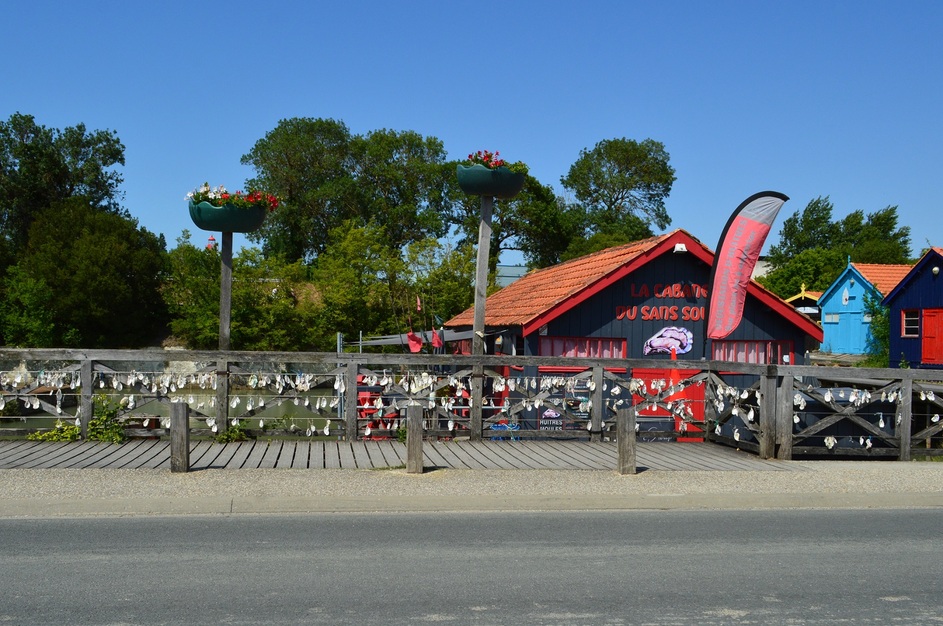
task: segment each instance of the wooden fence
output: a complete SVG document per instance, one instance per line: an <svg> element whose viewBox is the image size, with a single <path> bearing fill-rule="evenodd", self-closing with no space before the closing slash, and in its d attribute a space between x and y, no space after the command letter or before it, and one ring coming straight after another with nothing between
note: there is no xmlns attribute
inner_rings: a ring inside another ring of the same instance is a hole
<svg viewBox="0 0 943 626"><path fill-rule="evenodd" d="M75 422L86 435L96 393L105 394L121 406L120 416L131 436L170 436L171 407L182 402L188 406L188 435L213 435L237 426L254 436L300 436L357 439L406 438L408 406L421 406L423 438L562 438L595 441L617 438L617 414L630 408L639 439L702 439L756 452L761 458L830 457L885 457L909 460L913 454L940 455L943 402L943 372L934 370L836 368L808 366L772 366L710 361L630 360L539 357L213 351L1 349L0 366L0 434L17 435L53 427L56 422Z"/></svg>

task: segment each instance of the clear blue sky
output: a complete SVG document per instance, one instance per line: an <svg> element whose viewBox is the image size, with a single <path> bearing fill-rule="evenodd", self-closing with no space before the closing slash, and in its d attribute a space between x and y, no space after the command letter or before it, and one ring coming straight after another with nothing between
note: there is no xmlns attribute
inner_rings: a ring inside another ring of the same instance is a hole
<svg viewBox="0 0 943 626"><path fill-rule="evenodd" d="M582 150L611 137L663 141L678 176L667 205L673 228L684 228L713 249L730 212L747 196L769 188L790 195L769 238L775 243L783 220L818 196L831 196L837 219L858 208L868 213L897 204L902 225L911 226L915 254L928 244L943 246L943 222L938 191L943 160L943 3L934 1L880 2L624 2L449 2L445 1L379 2L178 2L7 1L3 7L0 119L18 111L35 116L38 123L59 129L82 122L90 129L114 129L126 147L125 205L145 228L165 235L170 249L185 228L199 245L207 235L191 224L183 196L203 181L238 189L253 172L238 161L283 117L322 117L343 120L355 134L378 129L411 130L440 138L452 159L481 148L500 151L506 159L526 161L537 178L563 193L559 181Z"/></svg>

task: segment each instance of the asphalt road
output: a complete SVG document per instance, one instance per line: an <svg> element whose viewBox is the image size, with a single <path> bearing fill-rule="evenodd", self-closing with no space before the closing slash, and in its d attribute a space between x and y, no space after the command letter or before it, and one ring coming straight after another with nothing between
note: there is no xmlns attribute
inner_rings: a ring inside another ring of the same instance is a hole
<svg viewBox="0 0 943 626"><path fill-rule="evenodd" d="M938 624L943 611L943 547L939 509L807 510L646 510L478 513L460 512L51 518L0 520L0 621L15 624L372 624L435 623L470 624Z"/></svg>

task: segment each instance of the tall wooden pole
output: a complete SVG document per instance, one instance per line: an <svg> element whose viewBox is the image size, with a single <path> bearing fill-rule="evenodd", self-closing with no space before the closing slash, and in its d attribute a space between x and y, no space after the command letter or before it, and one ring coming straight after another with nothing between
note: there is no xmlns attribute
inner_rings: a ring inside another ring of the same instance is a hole
<svg viewBox="0 0 943 626"><path fill-rule="evenodd" d="M233 237L233 232L223 232L221 246L220 320L219 335L219 351L230 351L231 310ZM225 431L228 427L229 364L227 360L220 360L217 364L217 388L216 423L219 431Z"/></svg>
<svg viewBox="0 0 943 626"><path fill-rule="evenodd" d="M482 195L481 200L481 210L476 265L472 354L477 356L484 355L485 305L487 293L490 247L492 228L493 197ZM472 404L470 414L470 440L481 440L483 424L482 415L484 369L482 365L474 365L471 384L472 388L471 398Z"/></svg>

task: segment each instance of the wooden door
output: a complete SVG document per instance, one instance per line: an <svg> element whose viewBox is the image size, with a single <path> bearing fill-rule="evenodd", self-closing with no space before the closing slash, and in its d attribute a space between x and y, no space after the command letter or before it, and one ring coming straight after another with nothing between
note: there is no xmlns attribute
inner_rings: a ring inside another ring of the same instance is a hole
<svg viewBox="0 0 943 626"><path fill-rule="evenodd" d="M924 309L922 312L922 345L921 362L925 364L943 364L943 309Z"/></svg>

